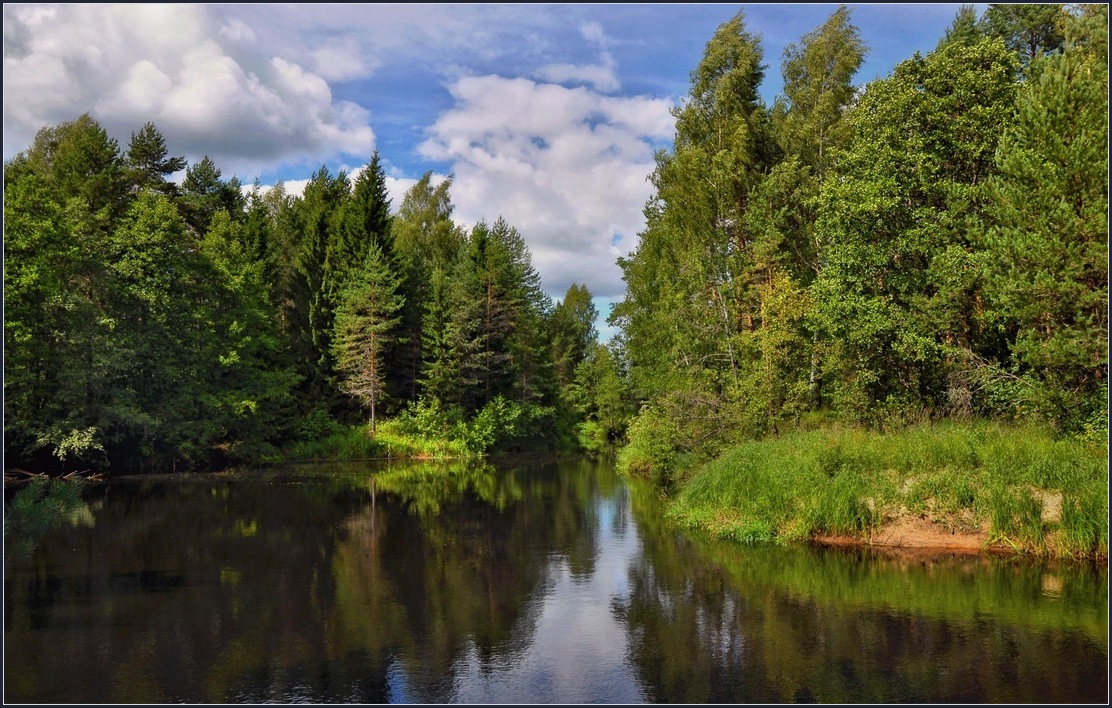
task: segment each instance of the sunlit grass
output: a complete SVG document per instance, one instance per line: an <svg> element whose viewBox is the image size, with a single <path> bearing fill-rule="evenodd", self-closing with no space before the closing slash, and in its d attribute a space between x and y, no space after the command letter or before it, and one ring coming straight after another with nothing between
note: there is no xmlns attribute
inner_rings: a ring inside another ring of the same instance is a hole
<svg viewBox="0 0 1112 708"><path fill-rule="evenodd" d="M379 424L373 436L367 423L341 428L320 439L297 442L289 448L286 458L296 460L355 460L378 459L460 459L474 457L462 441L451 439L430 439L400 431L394 421L386 421Z"/></svg>
<svg viewBox="0 0 1112 708"><path fill-rule="evenodd" d="M946 422L888 434L856 428L837 428L793 433L777 438L741 444L696 470L676 496L667 514L686 525L747 543L799 539L826 534L867 536L900 512L921 515L949 525L988 526L988 542L1009 546L1020 552L1042 555L1108 558L1107 446L1071 439L1057 439L1039 428L1006 426L987 422L969 423Z"/></svg>

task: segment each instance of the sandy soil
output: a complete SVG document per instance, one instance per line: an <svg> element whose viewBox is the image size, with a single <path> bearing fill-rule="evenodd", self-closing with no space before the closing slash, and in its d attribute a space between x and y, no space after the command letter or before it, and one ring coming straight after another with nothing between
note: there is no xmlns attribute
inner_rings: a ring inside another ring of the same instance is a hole
<svg viewBox="0 0 1112 708"><path fill-rule="evenodd" d="M1013 552L1009 546L997 544L989 546L987 528L973 526L967 523L942 523L911 514L899 516L890 521L868 537L822 536L814 538L813 542L823 545L864 545L890 551L910 551L922 553L940 552L977 554L985 552L1004 553Z"/></svg>
<svg viewBox="0 0 1112 708"><path fill-rule="evenodd" d="M943 518L932 518L902 510L869 537L822 536L814 538L813 542L823 545L869 546L888 552L921 553L1013 553L1017 551L1011 546L1001 542L989 544L988 523L974 524L971 512L963 511L960 516L948 515ZM1060 494L1034 490L1043 508L1042 519L1044 523L1060 522L1062 498Z"/></svg>

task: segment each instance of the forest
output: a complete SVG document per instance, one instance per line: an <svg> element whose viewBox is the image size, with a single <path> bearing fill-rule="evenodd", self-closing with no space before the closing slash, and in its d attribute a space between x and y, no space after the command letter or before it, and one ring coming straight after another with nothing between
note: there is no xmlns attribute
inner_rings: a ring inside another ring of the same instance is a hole
<svg viewBox="0 0 1112 708"><path fill-rule="evenodd" d="M803 428L849 423L883 430L940 420L1028 421L1067 437L1107 439L1108 252L1107 5L998 5L978 14L964 6L934 51L906 59L885 78L860 86L852 83L867 51L845 5L787 49L782 58L783 92L770 107L759 96L767 61L742 12L718 28L691 76L690 93L677 107L673 147L658 153L638 248L619 260L627 293L607 316L620 334L601 343L591 292L575 283L559 302L546 295L523 234L501 218L465 229L453 222L452 181L424 175L397 206L390 203L377 151L355 176L320 167L299 196L226 177L209 157L192 164L172 155L159 128L148 121L122 147L89 114L40 130L29 148L4 164L5 465L43 471L144 472L214 468L300 457L322 440L353 436L369 444L388 435L457 440L460 455L529 448L601 451L617 444L622 469L667 480L694 461L711 460L731 446Z"/></svg>

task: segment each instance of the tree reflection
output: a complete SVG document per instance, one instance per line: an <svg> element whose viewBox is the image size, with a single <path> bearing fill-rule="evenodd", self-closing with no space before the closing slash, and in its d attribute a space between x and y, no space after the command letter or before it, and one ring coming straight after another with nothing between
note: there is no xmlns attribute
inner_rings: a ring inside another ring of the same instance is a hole
<svg viewBox="0 0 1112 708"><path fill-rule="evenodd" d="M10 558L5 577L5 699L14 702L84 703L243 702L452 702L519 682L516 695L562 698L555 681L586 681L580 651L607 668L589 676L591 691L660 702L888 701L1007 702L1102 700L1107 683L1107 571L988 560L921 563L856 552L816 553L804 548L746 548L691 539L664 524L658 490L618 479L605 464L573 462L448 466L322 466L248 474L115 481L86 489L81 499L87 520L49 529L28 558ZM559 602L610 602L611 616L570 606L553 609Z"/></svg>
<svg viewBox="0 0 1112 708"><path fill-rule="evenodd" d="M1088 618L1078 615L1078 606L1039 599L1048 569L1030 561L989 557L891 560L865 551L815 551L805 548L754 548L690 539L669 531L663 523L656 495L633 482L633 513L644 537L644 555L630 567L630 596L613 609L628 624L630 657L657 702L1019 702L1103 700L1107 685L1107 653L1106 610ZM1107 576L1079 566L1062 566L1051 571L1058 592L1092 592L1094 581L1107 590Z"/></svg>
<svg viewBox="0 0 1112 708"><path fill-rule="evenodd" d="M473 657L486 672L511 665L530 643L540 600L557 563L590 574L596 554L597 518L590 502L597 486L592 466L467 464L280 470L268 475L219 475L116 481L90 489L86 499L96 526L56 528L44 537L38 551L6 579L6 695L11 701L132 702L399 701L442 702L450 699L459 665Z"/></svg>

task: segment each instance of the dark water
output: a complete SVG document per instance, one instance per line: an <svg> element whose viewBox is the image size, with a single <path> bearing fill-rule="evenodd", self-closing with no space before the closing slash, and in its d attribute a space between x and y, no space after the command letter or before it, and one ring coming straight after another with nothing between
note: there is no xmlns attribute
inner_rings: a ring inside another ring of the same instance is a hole
<svg viewBox="0 0 1112 708"><path fill-rule="evenodd" d="M58 507L59 523L44 532L5 535L5 703L97 703L384 702L443 703L738 702L1108 702L1107 567L1043 564L1009 557L886 559L863 551L739 547L690 539L663 524L657 492L617 477L606 463L574 462L437 467L314 466L261 472L116 481L85 488L75 504Z"/></svg>

